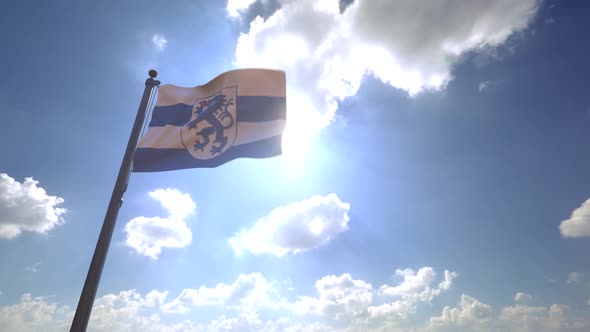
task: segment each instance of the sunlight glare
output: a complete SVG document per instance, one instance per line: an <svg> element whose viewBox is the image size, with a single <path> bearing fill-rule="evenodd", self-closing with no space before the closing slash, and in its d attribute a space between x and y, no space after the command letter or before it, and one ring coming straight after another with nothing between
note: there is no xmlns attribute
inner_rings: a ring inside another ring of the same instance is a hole
<svg viewBox="0 0 590 332"><path fill-rule="evenodd" d="M309 224L309 229L312 234L317 235L321 235L325 225L324 226L324 222L319 218L314 218Z"/></svg>
<svg viewBox="0 0 590 332"><path fill-rule="evenodd" d="M326 120L324 116L315 110L310 100L303 95L303 94L288 92L287 119L287 125L283 134L282 147L284 156L288 161L289 165L299 167L309 153L315 139L320 130L326 126Z"/></svg>

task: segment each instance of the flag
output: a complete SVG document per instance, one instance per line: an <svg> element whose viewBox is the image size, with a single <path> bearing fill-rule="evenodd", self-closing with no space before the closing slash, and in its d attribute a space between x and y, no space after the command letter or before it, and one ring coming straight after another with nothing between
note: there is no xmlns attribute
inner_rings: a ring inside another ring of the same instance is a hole
<svg viewBox="0 0 590 332"><path fill-rule="evenodd" d="M172 85L163 85L158 90L157 100L147 130L138 143L134 156L133 168L134 172L155 172L182 169L216 167L237 158L266 158L281 154L281 137L286 124L286 80L284 71L261 69L239 69L223 73L204 85L190 88L180 87Z"/></svg>

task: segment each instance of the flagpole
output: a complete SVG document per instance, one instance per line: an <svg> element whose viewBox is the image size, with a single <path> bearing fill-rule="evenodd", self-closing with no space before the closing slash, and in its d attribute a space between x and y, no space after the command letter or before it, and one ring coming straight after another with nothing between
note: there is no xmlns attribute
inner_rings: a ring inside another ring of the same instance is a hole
<svg viewBox="0 0 590 332"><path fill-rule="evenodd" d="M149 77L146 81L144 91L130 136L111 197L100 233L89 269L86 278L71 327L70 332L82 332L86 331L92 308L100 280L119 210L123 202L123 195L126 190L132 163L133 157L146 116L147 112L148 104L154 88L161 83L155 79L158 73L154 70L149 70Z"/></svg>

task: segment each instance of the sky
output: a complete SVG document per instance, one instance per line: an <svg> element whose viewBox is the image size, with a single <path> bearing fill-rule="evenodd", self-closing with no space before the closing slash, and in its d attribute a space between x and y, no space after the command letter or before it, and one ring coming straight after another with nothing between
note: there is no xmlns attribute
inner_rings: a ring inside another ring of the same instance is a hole
<svg viewBox="0 0 590 332"><path fill-rule="evenodd" d="M204 84L224 71L252 67L285 70L287 79L287 123L281 156L267 159L238 159L216 168L132 174L117 222L88 327L92 331L590 331L590 153L589 47L584 31L590 31L590 4L581 1L499 0L453 1L369 0L337 1L288 0L168 1L7 1L0 3L0 116L0 331L68 331L75 310L149 70L157 69L161 83L189 87Z"/></svg>

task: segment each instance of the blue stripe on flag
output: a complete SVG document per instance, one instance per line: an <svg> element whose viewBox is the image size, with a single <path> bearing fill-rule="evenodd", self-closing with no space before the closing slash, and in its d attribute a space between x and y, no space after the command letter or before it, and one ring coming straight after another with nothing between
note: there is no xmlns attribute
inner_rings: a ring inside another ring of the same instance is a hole
<svg viewBox="0 0 590 332"><path fill-rule="evenodd" d="M194 158L184 149L137 148L134 157L133 172L151 172L166 171L193 168L210 168L219 166L234 159L241 158L266 158L275 156L281 153L281 135L254 142L230 147L227 151L215 158L207 160L199 160Z"/></svg>
<svg viewBox="0 0 590 332"><path fill-rule="evenodd" d="M154 107L152 114L152 118L149 125L151 127L162 127L168 125L183 126L190 121L193 107L192 105L183 104L179 103L174 105L168 106L158 106Z"/></svg>
<svg viewBox="0 0 590 332"><path fill-rule="evenodd" d="M277 120L286 120L286 97L254 96L237 96L237 121L252 122L259 122Z"/></svg>
<svg viewBox="0 0 590 332"><path fill-rule="evenodd" d="M260 122L276 120L282 120L286 119L286 97L257 96L237 96L237 121L250 122ZM193 106L186 104L178 104L169 106L158 106L154 107L149 127L162 127L166 125L182 126L190 121Z"/></svg>

